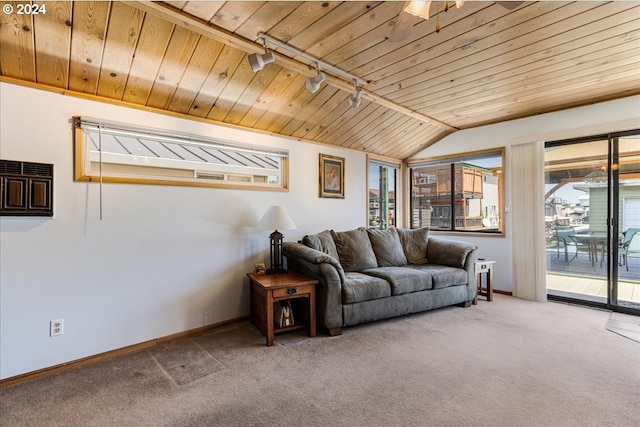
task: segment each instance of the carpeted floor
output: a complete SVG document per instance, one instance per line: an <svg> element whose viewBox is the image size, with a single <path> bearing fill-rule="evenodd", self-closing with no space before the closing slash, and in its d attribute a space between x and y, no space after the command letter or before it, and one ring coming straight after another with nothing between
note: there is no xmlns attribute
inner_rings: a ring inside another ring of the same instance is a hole
<svg viewBox="0 0 640 427"><path fill-rule="evenodd" d="M469 309L454 307L346 329L342 336L308 338L303 332L276 336L276 345L267 349L263 336L247 321L205 334L0 390L0 426L455 426L640 426L640 343L605 329L611 313L556 303L537 303L496 294L494 302L481 301Z"/></svg>

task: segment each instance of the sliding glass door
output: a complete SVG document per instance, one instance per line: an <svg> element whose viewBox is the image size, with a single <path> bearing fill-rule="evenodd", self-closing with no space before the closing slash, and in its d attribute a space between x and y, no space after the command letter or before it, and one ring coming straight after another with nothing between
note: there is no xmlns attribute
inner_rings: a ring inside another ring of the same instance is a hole
<svg viewBox="0 0 640 427"><path fill-rule="evenodd" d="M591 137L577 140L550 142L546 144L545 159L545 209L547 272L547 290L551 297L571 299L633 312L640 309L640 249L636 252L635 247L640 244L640 132Z"/></svg>

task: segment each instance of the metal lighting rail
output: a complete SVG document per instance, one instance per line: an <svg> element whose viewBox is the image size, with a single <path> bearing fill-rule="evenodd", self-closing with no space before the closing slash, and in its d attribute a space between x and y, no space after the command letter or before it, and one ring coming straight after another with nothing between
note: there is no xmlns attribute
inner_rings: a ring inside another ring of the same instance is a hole
<svg viewBox="0 0 640 427"><path fill-rule="evenodd" d="M331 64L325 62L315 57L297 49L263 32L259 32L257 37L263 39L266 47L271 44L295 54L295 55L303 58L310 62L315 63L318 68L330 71L355 82L356 88L361 86L361 79L358 77Z"/></svg>

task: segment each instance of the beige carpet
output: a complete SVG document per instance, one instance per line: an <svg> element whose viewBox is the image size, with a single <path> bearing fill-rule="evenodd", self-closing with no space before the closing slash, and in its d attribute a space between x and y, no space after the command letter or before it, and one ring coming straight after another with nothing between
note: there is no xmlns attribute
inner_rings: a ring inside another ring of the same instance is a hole
<svg viewBox="0 0 640 427"><path fill-rule="evenodd" d="M276 336L276 346L265 348L263 336L247 321L210 333L142 351L138 353L0 390L0 426L21 426L385 426L640 426L640 344L605 329L611 313L556 303L535 303L497 294L493 303L483 301L468 309L456 307L345 329L343 336L307 338L303 332Z"/></svg>

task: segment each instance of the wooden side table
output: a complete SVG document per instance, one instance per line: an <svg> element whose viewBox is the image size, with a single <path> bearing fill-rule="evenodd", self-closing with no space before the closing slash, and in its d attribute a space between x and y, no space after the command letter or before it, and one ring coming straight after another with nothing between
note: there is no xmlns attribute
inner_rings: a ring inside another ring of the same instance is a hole
<svg viewBox="0 0 640 427"><path fill-rule="evenodd" d="M274 334L308 327L310 337L316 337L316 314L315 287L318 281L295 272L289 272L278 274L259 274L251 273L247 275L250 281L250 319L266 337L266 346L273 346ZM302 310L294 310L295 326L283 328L276 328L274 324L274 303L281 300L306 299L307 304L299 304L304 306ZM303 319L299 318L302 313Z"/></svg>
<svg viewBox="0 0 640 427"><path fill-rule="evenodd" d="M479 260L475 262L474 269L475 274L476 278L476 294L472 304L477 304L478 299L478 295L485 296L487 301L493 301L493 278L492 271L495 261ZM484 274L486 277L486 292L482 292L482 277Z"/></svg>

